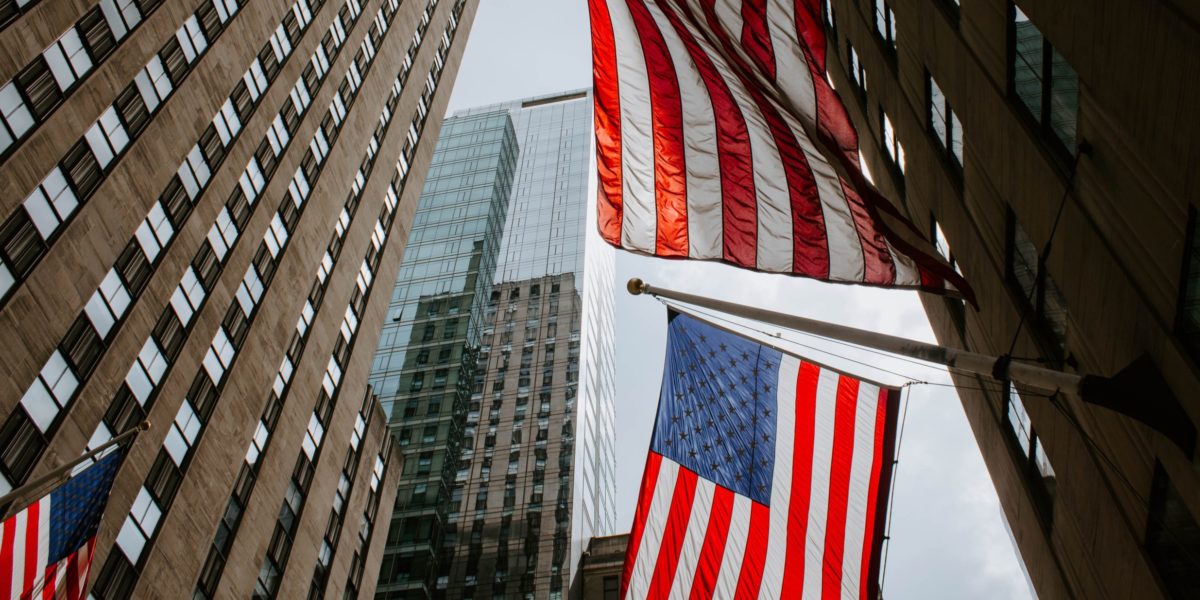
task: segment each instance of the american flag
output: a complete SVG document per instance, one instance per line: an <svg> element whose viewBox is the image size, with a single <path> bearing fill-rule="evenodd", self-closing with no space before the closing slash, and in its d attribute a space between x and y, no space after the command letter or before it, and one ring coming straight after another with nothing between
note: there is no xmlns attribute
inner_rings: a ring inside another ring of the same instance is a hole
<svg viewBox="0 0 1200 600"><path fill-rule="evenodd" d="M120 461L121 451L109 454L42 498L0 524L0 599L66 598L76 600L84 597L94 550L96 532Z"/></svg>
<svg viewBox="0 0 1200 600"><path fill-rule="evenodd" d="M858 162L857 135L840 100L825 78L825 38L817 0L589 0L593 43L594 92L598 179L598 224L602 238L618 247L655 256L715 260L755 270L786 273L824 280L959 293L972 299L972 291L925 239L863 176Z"/></svg>
<svg viewBox="0 0 1200 600"><path fill-rule="evenodd" d="M850 377L729 332L684 314L673 313L668 326L667 357L657 416L624 565L622 596L627 599L704 598L840 599L875 600L878 596L878 567L893 453L898 391Z"/></svg>

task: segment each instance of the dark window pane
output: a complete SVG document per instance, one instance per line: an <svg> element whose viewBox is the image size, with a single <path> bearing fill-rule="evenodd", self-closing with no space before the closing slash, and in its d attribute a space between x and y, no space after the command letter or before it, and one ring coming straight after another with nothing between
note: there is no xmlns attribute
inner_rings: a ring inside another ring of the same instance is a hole
<svg viewBox="0 0 1200 600"><path fill-rule="evenodd" d="M1014 7L1015 46L1014 50L1013 83L1015 92L1037 120L1041 121L1043 85L1042 78L1044 71L1044 39L1041 33L1018 8Z"/></svg>
<svg viewBox="0 0 1200 600"><path fill-rule="evenodd" d="M19 279L25 277L39 258L46 252L47 247L25 210L17 210L0 228L0 250L3 254L6 263L10 266L14 276Z"/></svg>
<svg viewBox="0 0 1200 600"><path fill-rule="evenodd" d="M95 6L78 21L77 26L82 36L94 62L98 63L105 59L113 50L116 46L116 42L107 22L104 17L99 6Z"/></svg>
<svg viewBox="0 0 1200 600"><path fill-rule="evenodd" d="M1146 532L1146 550L1164 584L1172 596L1179 599L1192 597L1200 587L1200 569L1195 562L1200 555L1200 526L1184 500L1160 465L1156 471L1151 490L1148 522Z"/></svg>
<svg viewBox="0 0 1200 600"><path fill-rule="evenodd" d="M63 100L63 95L52 75L45 60L39 54L17 77L19 84L30 100L30 108L39 121L43 121Z"/></svg>
<svg viewBox="0 0 1200 600"><path fill-rule="evenodd" d="M1078 77L1074 69L1055 48L1052 55L1050 90L1050 126L1059 139L1073 155L1076 150L1076 122L1078 111Z"/></svg>
<svg viewBox="0 0 1200 600"><path fill-rule="evenodd" d="M46 441L40 432L22 407L18 404L0 431L0 461L4 468L5 474L14 486L23 482L46 447Z"/></svg>
<svg viewBox="0 0 1200 600"><path fill-rule="evenodd" d="M60 164L73 185L81 202L89 198L102 181L103 175L96 159L85 141L81 139L68 152Z"/></svg>

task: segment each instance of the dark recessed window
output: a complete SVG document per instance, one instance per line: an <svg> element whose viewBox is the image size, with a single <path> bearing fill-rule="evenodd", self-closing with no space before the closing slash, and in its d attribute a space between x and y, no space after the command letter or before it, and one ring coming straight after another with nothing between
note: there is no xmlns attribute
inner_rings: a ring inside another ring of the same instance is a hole
<svg viewBox="0 0 1200 600"><path fill-rule="evenodd" d="M1044 134L1056 140L1069 154L1074 155L1077 148L1076 131L1079 83L1077 74L1069 63L1016 5L1010 5L1009 57L1010 89Z"/></svg>
<svg viewBox="0 0 1200 600"><path fill-rule="evenodd" d="M1158 464L1151 489L1145 542L1146 550L1165 587L1173 598L1192 598L1200 586L1200 564L1196 563L1200 555L1200 525L1162 467Z"/></svg>
<svg viewBox="0 0 1200 600"><path fill-rule="evenodd" d="M1006 386L1004 419L1009 439L1016 451L1022 472L1025 477L1042 521L1046 526L1052 521L1056 482L1056 477L1037 431L1032 424L1023 398L1010 381Z"/></svg>
<svg viewBox="0 0 1200 600"><path fill-rule="evenodd" d="M931 237L938 252L958 274L963 275L947 238L936 218L931 218ZM947 297L945 300L954 322L961 334L965 327L965 303L961 299Z"/></svg>
<svg viewBox="0 0 1200 600"><path fill-rule="evenodd" d="M1046 342L1053 352L1053 358L1060 359L1065 357L1068 313L1065 299L1055 282L1048 274L1036 246L1010 210L1009 215L1007 253L1007 277L1009 285L1018 296L1021 307L1030 313L1028 321Z"/></svg>
<svg viewBox="0 0 1200 600"><path fill-rule="evenodd" d="M894 53L896 49L896 28L894 12L886 0L874 0L875 24L875 32L885 43L886 48L891 52Z"/></svg>
<svg viewBox="0 0 1200 600"><path fill-rule="evenodd" d="M952 108L949 101L933 78L930 74L927 79L929 94L929 111L928 115L931 130L941 150L950 158L952 163L961 171L963 163L963 154L962 127L958 115Z"/></svg>

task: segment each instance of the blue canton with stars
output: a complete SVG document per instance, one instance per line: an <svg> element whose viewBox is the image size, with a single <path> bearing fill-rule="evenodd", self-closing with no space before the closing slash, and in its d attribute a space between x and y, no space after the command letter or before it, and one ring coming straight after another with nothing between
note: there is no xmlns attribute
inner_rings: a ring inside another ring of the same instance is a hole
<svg viewBox="0 0 1200 600"><path fill-rule="evenodd" d="M693 471L699 476L765 505L769 505L775 452L778 368L782 356L780 352L680 313L672 313L668 325L667 356L657 419L650 449Z"/></svg>
<svg viewBox="0 0 1200 600"><path fill-rule="evenodd" d="M95 535L113 483L123 452L117 451L109 454L56 489L51 494L49 564L53 564L71 555Z"/></svg>

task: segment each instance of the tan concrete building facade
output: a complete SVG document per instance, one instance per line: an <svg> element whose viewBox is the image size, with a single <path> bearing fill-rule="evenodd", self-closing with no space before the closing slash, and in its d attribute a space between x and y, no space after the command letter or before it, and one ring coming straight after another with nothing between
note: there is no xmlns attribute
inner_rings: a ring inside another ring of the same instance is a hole
<svg viewBox="0 0 1200 600"><path fill-rule="evenodd" d="M581 600L620 600L620 582L624 566L625 553L629 538L629 533L591 538L580 560L579 570L580 574Z"/></svg>
<svg viewBox="0 0 1200 600"><path fill-rule="evenodd" d="M1192 425L1200 424L1200 257L1197 219L1200 177L1196 169L1200 122L1192 113L1200 98L1200 7L1186 2L987 0L823 0L830 75L857 126L865 162L877 182L960 268L979 296L980 310L931 295L923 298L940 343L994 355L1012 356L1075 372L1111 376L1145 355L1170 393L1148 392L1138 401L1177 403ZM1031 581L1040 598L1191 598L1200 587L1200 476L1194 448L1182 450L1164 436L1128 417L1066 397L955 373L954 379ZM1158 376L1152 372L1137 383L1147 391Z"/></svg>
<svg viewBox="0 0 1200 600"><path fill-rule="evenodd" d="M0 491L12 490L140 422L152 422L127 452L100 528L90 590L95 597L356 597L373 594L382 548L401 460L386 430L386 416L365 383L386 307L395 275L477 2L469 0L115 0L89 1L32 0L0 5L0 346Z"/></svg>

